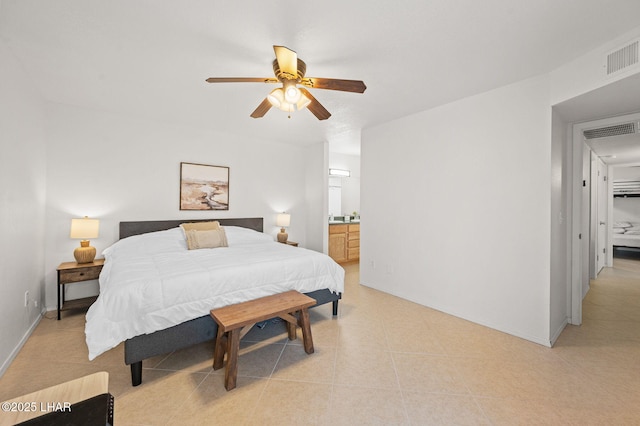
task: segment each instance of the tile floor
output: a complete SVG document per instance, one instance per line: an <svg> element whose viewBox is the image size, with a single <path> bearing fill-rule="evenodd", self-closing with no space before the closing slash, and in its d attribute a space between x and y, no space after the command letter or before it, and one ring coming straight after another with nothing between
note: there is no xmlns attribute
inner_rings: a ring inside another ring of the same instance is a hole
<svg viewBox="0 0 640 426"><path fill-rule="evenodd" d="M124 364L121 346L89 362L83 338L84 315L67 312L62 321L44 318L0 381L0 401L98 371L110 372L110 391L115 397L115 425L237 425L310 425L399 424L428 425L514 425L518 424L571 425L640 424L640 261L616 260L614 267L603 271L584 301L584 325L567 327L552 350L359 285L358 265L347 265L346 289L337 320L328 305L311 310L312 328L316 352L306 356L299 340L288 342L283 324L271 323L263 329L254 329L242 340L237 389L227 393L224 388L224 370L211 371L213 345L205 344L144 362L143 385L131 388L129 370Z"/></svg>

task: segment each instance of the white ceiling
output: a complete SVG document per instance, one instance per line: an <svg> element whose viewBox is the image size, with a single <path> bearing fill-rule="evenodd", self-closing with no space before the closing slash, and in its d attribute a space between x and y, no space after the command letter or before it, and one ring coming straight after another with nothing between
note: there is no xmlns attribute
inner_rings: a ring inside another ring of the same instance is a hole
<svg viewBox="0 0 640 426"><path fill-rule="evenodd" d="M616 166L629 165L636 165L640 164L640 134L636 134L624 135L612 137L593 139L589 141L589 145L597 156L601 158L605 164Z"/></svg>
<svg viewBox="0 0 640 426"><path fill-rule="evenodd" d="M19 61L43 97L49 101L115 112L294 144L308 144L328 140L334 152L358 153L361 129L475 94L551 70L638 26L640 0L455 0L406 0L395 2L380 0L271 1L267 2L202 0L0 0L0 36ZM206 84L207 77L272 77L273 44L284 45L296 51L307 64L307 76L364 80L368 88L364 95L315 89L312 94L334 115L321 123L308 111L297 112L289 120L286 113L273 109L261 120L248 117L274 86L257 83Z"/></svg>

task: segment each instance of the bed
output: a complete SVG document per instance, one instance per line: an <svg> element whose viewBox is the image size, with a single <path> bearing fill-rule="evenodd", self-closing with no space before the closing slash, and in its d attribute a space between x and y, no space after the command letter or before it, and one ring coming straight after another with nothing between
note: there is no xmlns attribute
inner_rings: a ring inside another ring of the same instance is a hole
<svg viewBox="0 0 640 426"><path fill-rule="evenodd" d="M85 329L90 360L124 341L125 364L130 365L133 387L142 383L142 360L215 339L217 326L209 314L210 309L291 289L300 291L314 298L317 306L332 302L333 315L337 315L338 302L344 287L344 270L325 254L274 242L272 237L263 233L263 218L241 218L237 219L215 219L120 222L120 240L104 251L106 262L100 277L100 296L88 311ZM224 228L229 241L229 248L201 250L187 250L183 232L179 225L186 222L203 222L217 220ZM194 285L203 278L221 280L222 284ZM188 273L174 272L172 267L184 265ZM218 287L232 289L223 294L216 293ZM198 296L195 288L205 288L204 296ZM173 252L175 245L180 245L177 252ZM255 286L256 293L247 286Z"/></svg>
<svg viewBox="0 0 640 426"><path fill-rule="evenodd" d="M640 224L632 222L615 222L613 226L613 247L630 248L640 248Z"/></svg>

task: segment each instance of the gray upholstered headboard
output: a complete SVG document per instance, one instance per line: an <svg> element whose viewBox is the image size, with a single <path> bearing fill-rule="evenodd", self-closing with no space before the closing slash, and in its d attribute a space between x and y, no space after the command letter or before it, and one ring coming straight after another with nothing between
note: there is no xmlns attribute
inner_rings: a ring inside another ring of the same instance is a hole
<svg viewBox="0 0 640 426"><path fill-rule="evenodd" d="M222 226L236 226L243 227L255 230L259 232L263 232L263 218L228 218L226 219L183 219L173 220L151 221L140 221L120 222L119 229L119 238L122 239L131 236L174 228L183 223L190 222L219 221Z"/></svg>

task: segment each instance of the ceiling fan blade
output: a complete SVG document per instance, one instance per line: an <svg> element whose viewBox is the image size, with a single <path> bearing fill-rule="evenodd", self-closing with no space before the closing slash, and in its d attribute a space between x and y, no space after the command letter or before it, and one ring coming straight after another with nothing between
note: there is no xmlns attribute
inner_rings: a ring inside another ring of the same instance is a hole
<svg viewBox="0 0 640 426"><path fill-rule="evenodd" d="M332 114L327 110L313 97L309 91L303 88L299 88L300 92L311 101L307 108L320 120L324 120L328 119Z"/></svg>
<svg viewBox="0 0 640 426"><path fill-rule="evenodd" d="M268 112L272 105L271 104L266 97L261 103L253 112L250 116L254 118L260 118L262 117Z"/></svg>
<svg viewBox="0 0 640 426"><path fill-rule="evenodd" d="M297 79L298 68L297 67L298 61L296 52L289 49L283 46L277 46L273 46L276 57L277 62L281 72L290 75L291 79Z"/></svg>
<svg viewBox="0 0 640 426"><path fill-rule="evenodd" d="M229 78L220 78L213 77L205 80L210 83L218 83L241 82L250 82L273 83L278 83L278 80L274 78L245 78L239 77L237 78L233 77Z"/></svg>
<svg viewBox="0 0 640 426"><path fill-rule="evenodd" d="M310 77L302 79L301 84L312 88L334 90L358 93L362 93L366 90L366 86L363 81L357 80L332 79L328 78L316 78Z"/></svg>

